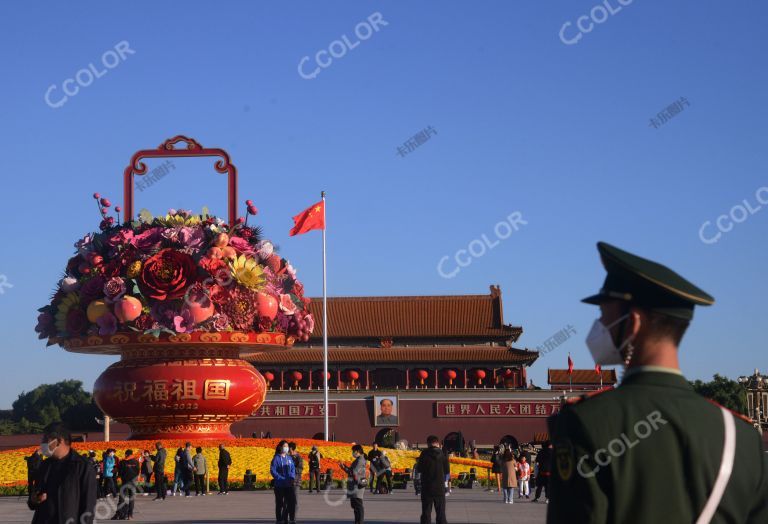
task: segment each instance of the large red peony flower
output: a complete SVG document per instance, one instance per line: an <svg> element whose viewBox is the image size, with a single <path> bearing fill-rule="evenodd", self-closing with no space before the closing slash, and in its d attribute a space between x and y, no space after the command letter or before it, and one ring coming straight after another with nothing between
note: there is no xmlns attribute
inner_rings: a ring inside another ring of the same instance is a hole
<svg viewBox="0 0 768 524"><path fill-rule="evenodd" d="M138 285L143 295L148 298L158 300L164 300L183 297L186 287L196 279L197 267L192 257L186 254L174 250L170 248L166 248L146 260L138 277Z"/></svg>

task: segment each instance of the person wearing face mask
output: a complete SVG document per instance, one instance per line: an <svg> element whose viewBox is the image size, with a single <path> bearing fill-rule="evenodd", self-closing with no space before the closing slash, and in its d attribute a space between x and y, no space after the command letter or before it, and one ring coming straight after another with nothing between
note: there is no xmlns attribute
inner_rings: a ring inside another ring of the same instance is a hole
<svg viewBox="0 0 768 524"><path fill-rule="evenodd" d="M94 509L96 502L96 473L87 460L71 448L71 434L62 424L51 424L44 431L40 452L42 456L49 457L41 463L34 489L28 500L28 506L34 513L32 524L57 524L67 522L75 522L85 524L92 524L94 519Z"/></svg>
<svg viewBox="0 0 768 524"><path fill-rule="evenodd" d="M273 481L273 487L275 495L275 506L276 520L277 524L289 524L289 509L295 506L295 490L294 485L296 477L295 463L289 453L289 446L287 441L283 440L278 445L274 456L272 460L270 470Z"/></svg>
<svg viewBox="0 0 768 524"><path fill-rule="evenodd" d="M364 524L364 510L363 499L368 481L366 477L366 458L363 447L356 443L352 448L352 456L353 460L350 466L348 466L342 462L339 462L339 467L348 474L347 487L347 496L350 500L354 515L354 524Z"/></svg>
<svg viewBox="0 0 768 524"><path fill-rule="evenodd" d="M712 297L667 267L602 242L597 247L607 274L601 292L582 301L600 307L601 314L587 337L587 346L597 365L621 364L627 368L619 387L566 403L548 422L553 445L553 468L549 488L548 523L608 523L713 522L768 523L768 470L759 433L739 416L696 394L679 369L678 348L693 316L694 307L714 304ZM739 464L738 472L733 471L733 464Z"/></svg>

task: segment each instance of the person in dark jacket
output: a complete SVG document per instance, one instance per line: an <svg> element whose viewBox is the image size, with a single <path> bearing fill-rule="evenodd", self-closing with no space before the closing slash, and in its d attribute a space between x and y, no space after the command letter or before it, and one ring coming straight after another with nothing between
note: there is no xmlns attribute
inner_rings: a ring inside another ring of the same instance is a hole
<svg viewBox="0 0 768 524"><path fill-rule="evenodd" d="M296 520L295 516L298 506L298 498L301 486L302 475L304 467L304 460L298 452L296 442L289 442L289 454L294 462L295 470L294 495L292 502L288 509L289 522L293 523Z"/></svg>
<svg viewBox="0 0 768 524"><path fill-rule="evenodd" d="M181 476L182 478L185 497L189 497L191 496L190 492L193 481L194 467L192 451L192 446L190 442L186 442L185 447L181 454L180 461Z"/></svg>
<svg viewBox="0 0 768 524"><path fill-rule="evenodd" d="M118 475L121 481L121 485L119 493L119 501L118 505L117 518L122 519L132 519L134 510L135 499L137 490L137 484L140 473L140 465L137 457L133 455L133 451L129 448L125 454L125 458L118 464Z"/></svg>
<svg viewBox="0 0 768 524"><path fill-rule="evenodd" d="M219 447L218 470L218 474L219 494L228 495L228 479L229 469L232 463L231 455L225 448L224 444L220 444Z"/></svg>
<svg viewBox="0 0 768 524"><path fill-rule="evenodd" d="M366 475L366 457L363 449L361 445L355 444L352 448L353 461L349 467L340 461L339 467L346 472L348 476L347 485L347 496L350 500L351 506L353 508L355 524L364 524L364 512L363 497L365 493L367 480Z"/></svg>
<svg viewBox="0 0 768 524"><path fill-rule="evenodd" d="M275 502L276 524L289 524L289 510L295 503L295 487L294 485L296 476L295 465L293 460L289 453L289 446L287 441L283 440L277 446L275 454L271 463L270 471L273 479L273 485L275 496Z"/></svg>
<svg viewBox="0 0 768 524"><path fill-rule="evenodd" d="M155 444L156 454L151 456L151 460L153 461L153 471L155 478L156 497L152 500L160 499L165 500L167 492L165 472L165 464L167 456L167 452L160 441Z"/></svg>
<svg viewBox="0 0 768 524"><path fill-rule="evenodd" d="M48 426L44 431L40 453L48 458L41 463L34 486L34 490L29 496L28 507L35 512L31 524L58 524L66 522L75 522L79 524L92 524L94 519L94 510L96 502L96 476L93 468L88 461L71 448L71 434L63 425L56 423Z"/></svg>
<svg viewBox="0 0 768 524"><path fill-rule="evenodd" d="M536 477L536 490L533 502L537 502L541 496L542 490L544 490L545 500L549 498L548 486L551 473L551 469L552 453L553 447L550 441L546 441L543 445L541 452L539 452L536 458L537 471L538 473Z"/></svg>
<svg viewBox="0 0 768 524"><path fill-rule="evenodd" d="M421 524L431 524L432 507L434 506L436 515L436 524L447 524L445 511L446 507L445 489L446 479L450 473L448 458L441 450L438 437L431 435L427 438L428 448L422 452L417 461L417 468L420 474L421 486L421 497L422 505Z"/></svg>
<svg viewBox="0 0 768 524"><path fill-rule="evenodd" d="M378 460L381 456L382 453L378 446L378 445L375 441L372 445L372 449L368 453L366 458L369 464L370 472L370 484L369 488L372 494L374 490L376 479L376 471Z"/></svg>
<svg viewBox="0 0 768 524"><path fill-rule="evenodd" d="M42 462L42 457L38 448L29 457L25 457L25 461L27 462L28 490L29 496L33 493L34 484L37 477L38 472Z"/></svg>
<svg viewBox="0 0 768 524"><path fill-rule="evenodd" d="M308 453L309 473L309 492L312 493L313 480L318 494L320 491L319 477L320 471L322 454L318 450L317 446L313 446L309 454Z"/></svg>

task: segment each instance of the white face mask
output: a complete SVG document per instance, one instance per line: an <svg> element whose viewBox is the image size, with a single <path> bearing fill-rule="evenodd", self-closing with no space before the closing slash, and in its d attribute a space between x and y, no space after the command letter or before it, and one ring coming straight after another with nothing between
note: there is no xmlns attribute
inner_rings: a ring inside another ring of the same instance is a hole
<svg viewBox="0 0 768 524"><path fill-rule="evenodd" d="M282 452L283 454L287 454L289 451L289 447L287 446L283 446L282 448Z"/></svg>
<svg viewBox="0 0 768 524"><path fill-rule="evenodd" d="M57 446L55 446L52 450L50 443L42 443L40 446L40 453L45 457L51 457L53 454L53 452Z"/></svg>
<svg viewBox="0 0 768 524"><path fill-rule="evenodd" d="M610 333L609 329L629 316L628 314L623 316L607 327L598 319L596 319L586 339L587 346L594 360L596 365L615 365L624 364L624 360L621 354L621 349L632 340L629 339L621 343L621 347L617 349Z"/></svg>

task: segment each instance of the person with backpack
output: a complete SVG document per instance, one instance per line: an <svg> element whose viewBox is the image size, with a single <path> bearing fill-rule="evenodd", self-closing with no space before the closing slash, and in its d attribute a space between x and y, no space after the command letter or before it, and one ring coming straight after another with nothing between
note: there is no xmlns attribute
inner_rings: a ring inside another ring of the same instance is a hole
<svg viewBox="0 0 768 524"><path fill-rule="evenodd" d="M377 474L377 492L381 494L389 494L392 490L392 471L390 459L389 459L385 450L382 450L382 454L379 458L376 470Z"/></svg>
<svg viewBox="0 0 768 524"><path fill-rule="evenodd" d="M319 479L322 455L316 446L312 446L310 453L308 454L309 472L309 493L312 493L313 479L315 484L317 493L320 493L320 488Z"/></svg>

